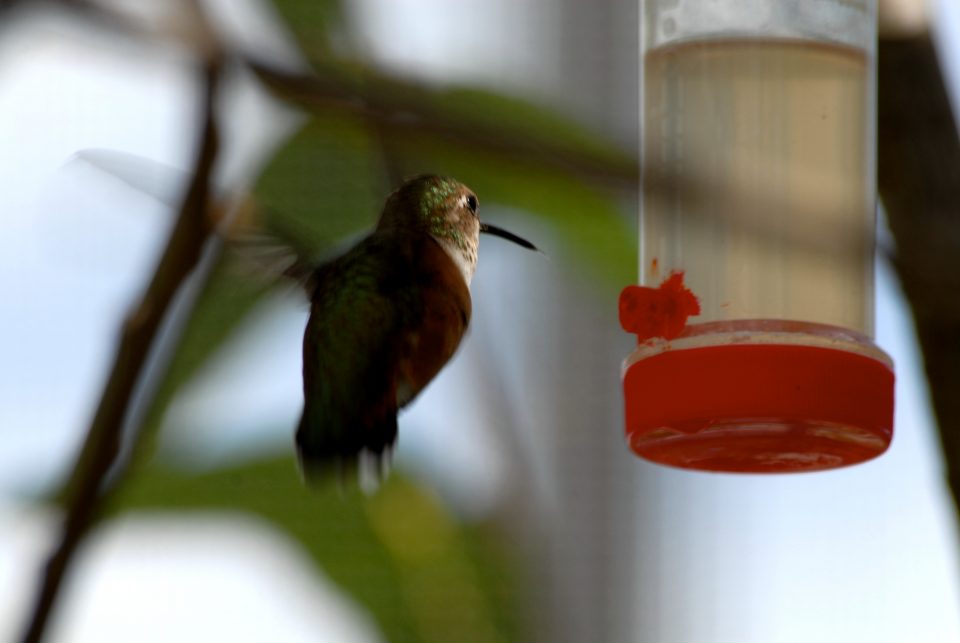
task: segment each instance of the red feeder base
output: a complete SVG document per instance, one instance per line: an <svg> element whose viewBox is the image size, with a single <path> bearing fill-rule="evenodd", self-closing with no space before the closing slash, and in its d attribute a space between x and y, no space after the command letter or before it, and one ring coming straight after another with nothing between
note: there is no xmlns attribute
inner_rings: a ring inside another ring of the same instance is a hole
<svg viewBox="0 0 960 643"><path fill-rule="evenodd" d="M730 343L682 348L666 344L655 350L643 345L626 363L623 378L626 406L626 433L631 449L644 458L662 464L691 469L734 472L793 472L829 469L863 462L884 453L892 440L894 374L888 362L861 352L801 343L750 343L749 338Z"/></svg>

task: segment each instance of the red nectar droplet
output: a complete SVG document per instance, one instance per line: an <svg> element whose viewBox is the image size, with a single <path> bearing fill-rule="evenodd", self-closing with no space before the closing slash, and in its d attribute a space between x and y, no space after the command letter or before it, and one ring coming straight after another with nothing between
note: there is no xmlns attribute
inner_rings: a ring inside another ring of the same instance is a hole
<svg viewBox="0 0 960 643"><path fill-rule="evenodd" d="M683 271L673 271L657 288L629 285L621 292L619 302L619 316L621 325L626 331L637 335L639 343L654 338L672 339L680 335L684 328L689 317L699 315L701 311L698 298L683 284Z"/></svg>

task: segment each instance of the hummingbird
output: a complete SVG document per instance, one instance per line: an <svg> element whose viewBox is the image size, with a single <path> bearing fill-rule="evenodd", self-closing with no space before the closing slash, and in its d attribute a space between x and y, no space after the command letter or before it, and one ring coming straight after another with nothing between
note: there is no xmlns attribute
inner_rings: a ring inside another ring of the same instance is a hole
<svg viewBox="0 0 960 643"><path fill-rule="evenodd" d="M328 470L358 469L363 454L369 454L377 465L385 464L397 439L397 412L414 400L452 357L467 330L471 315L470 284L476 268L480 233L498 236L534 251L535 245L505 230L479 220L477 195L456 179L423 174L405 182L388 197L373 232L340 257L309 270L305 282L310 300L310 313L303 339L303 378L304 408L295 436L300 469L308 481Z"/></svg>

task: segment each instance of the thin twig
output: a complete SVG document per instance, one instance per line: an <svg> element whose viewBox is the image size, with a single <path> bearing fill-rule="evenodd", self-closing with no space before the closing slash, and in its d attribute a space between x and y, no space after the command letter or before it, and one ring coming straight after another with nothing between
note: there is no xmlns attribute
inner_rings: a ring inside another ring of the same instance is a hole
<svg viewBox="0 0 960 643"><path fill-rule="evenodd" d="M220 58L211 58L203 69L204 88L201 138L192 178L181 207L176 225L154 275L140 303L126 319L114 364L68 486L67 509L60 542L48 561L28 626L22 640L31 643L41 641L63 580L78 546L102 510L106 493L105 480L119 454L122 425L130 410L130 400L161 322L175 294L199 261L202 249L211 232L207 209L210 198L210 179L218 147L217 127L214 112L221 67Z"/></svg>

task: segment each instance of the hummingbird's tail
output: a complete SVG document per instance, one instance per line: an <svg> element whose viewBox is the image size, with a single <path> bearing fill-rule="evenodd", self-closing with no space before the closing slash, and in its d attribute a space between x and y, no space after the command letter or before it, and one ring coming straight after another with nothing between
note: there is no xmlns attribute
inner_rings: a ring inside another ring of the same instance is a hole
<svg viewBox="0 0 960 643"><path fill-rule="evenodd" d="M373 490L388 471L393 448L397 434L396 410L379 415L373 422L369 416L358 422L345 423L335 427L314 425L305 411L296 433L297 452L300 471L308 483L317 484L334 473L341 483L356 478L365 490Z"/></svg>

